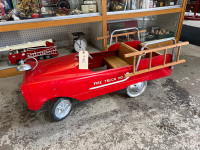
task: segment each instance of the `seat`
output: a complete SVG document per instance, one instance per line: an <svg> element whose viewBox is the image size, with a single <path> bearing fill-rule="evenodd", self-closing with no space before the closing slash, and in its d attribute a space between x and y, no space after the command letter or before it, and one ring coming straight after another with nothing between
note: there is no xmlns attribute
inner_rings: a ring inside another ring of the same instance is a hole
<svg viewBox="0 0 200 150"><path fill-rule="evenodd" d="M112 57L107 57L103 59L105 60L107 64L109 64L110 67L115 68L124 67L130 65L127 63L122 59L116 56L110 56Z"/></svg>
<svg viewBox="0 0 200 150"><path fill-rule="evenodd" d="M139 51L129 46L124 43L120 43L119 52L118 56L113 56L104 58L104 59L107 65L108 64L110 67L115 68L124 67L130 65L134 64L133 63L133 58L129 57L130 58L125 58L124 54L131 53ZM137 57L136 60L137 62Z"/></svg>

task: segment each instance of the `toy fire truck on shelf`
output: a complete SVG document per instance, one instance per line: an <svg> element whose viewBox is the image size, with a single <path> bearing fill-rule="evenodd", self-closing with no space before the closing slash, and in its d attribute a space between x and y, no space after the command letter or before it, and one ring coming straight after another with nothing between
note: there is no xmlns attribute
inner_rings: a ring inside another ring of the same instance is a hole
<svg viewBox="0 0 200 150"><path fill-rule="evenodd" d="M24 60L31 57L35 58L38 60L46 59L50 59L50 58L58 56L58 53L54 44L52 40L53 39L48 39L50 40L37 41L21 44L9 46L2 48L0 48L0 51L3 51L10 50L9 57L8 55L9 63L12 64L21 64L22 60ZM32 60L34 59L30 59L28 60Z"/></svg>

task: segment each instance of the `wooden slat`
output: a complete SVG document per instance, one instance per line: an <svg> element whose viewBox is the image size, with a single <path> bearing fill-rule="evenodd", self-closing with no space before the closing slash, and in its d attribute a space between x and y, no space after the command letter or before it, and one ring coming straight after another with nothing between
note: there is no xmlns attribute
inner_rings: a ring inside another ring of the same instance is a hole
<svg viewBox="0 0 200 150"><path fill-rule="evenodd" d="M127 40L128 42L130 38L129 37L131 36L127 35Z"/></svg>
<svg viewBox="0 0 200 150"><path fill-rule="evenodd" d="M150 69L146 69L138 71L134 73L130 73L125 75L125 77L129 77L141 74L156 70L168 67L182 63L186 62L184 61L186 60L179 60L181 61L169 63L164 66L162 65L154 67L153 67Z"/></svg>
<svg viewBox="0 0 200 150"><path fill-rule="evenodd" d="M115 38L115 43L118 43L118 37Z"/></svg>
<svg viewBox="0 0 200 150"><path fill-rule="evenodd" d="M154 52L157 53L159 55L163 55L163 54L159 52Z"/></svg>
<svg viewBox="0 0 200 150"><path fill-rule="evenodd" d="M122 53L124 55L120 57L126 57L124 56L128 53L127 52L129 53L132 52L136 53L134 52L138 52L138 50L124 43L121 43L120 46L119 53L119 57Z"/></svg>
<svg viewBox="0 0 200 150"><path fill-rule="evenodd" d="M125 36L128 35L134 34L138 33L135 31L133 32L131 32L118 34L113 35L113 37ZM110 38L110 36L105 36L101 37L97 37L97 40L100 40ZM143 33L147 31L146 30L140 30L139 33Z"/></svg>
<svg viewBox="0 0 200 150"><path fill-rule="evenodd" d="M174 44L172 40L171 41L167 41L159 43L148 45L147 48L150 49L160 47ZM144 43L139 44L142 45Z"/></svg>
<svg viewBox="0 0 200 150"><path fill-rule="evenodd" d="M133 73L135 73L135 69L136 61L136 56L134 56L133 59Z"/></svg>
<svg viewBox="0 0 200 150"><path fill-rule="evenodd" d="M167 49L164 49L164 56L163 65L165 65L166 59Z"/></svg>
<svg viewBox="0 0 200 150"><path fill-rule="evenodd" d="M151 11L138 12L134 13L121 14L117 14L109 15L107 17L108 20L115 20L119 19L132 18L136 17L151 16L156 15L167 14L181 12L182 10L182 8L174 8L172 9L159 10Z"/></svg>
<svg viewBox="0 0 200 150"><path fill-rule="evenodd" d="M181 47L178 47L177 58L176 60L178 63L180 54Z"/></svg>
<svg viewBox="0 0 200 150"><path fill-rule="evenodd" d="M187 45L190 43L188 42L183 42L179 43L167 46L160 47L148 50L143 51L139 51L134 53L125 54L125 57L130 57L140 55L142 55L146 53L154 52L159 51L165 49L173 48L179 46Z"/></svg>
<svg viewBox="0 0 200 150"><path fill-rule="evenodd" d="M150 52L150 53L149 57L150 55L149 60L149 69L151 69L151 65L152 57L152 52Z"/></svg>
<svg viewBox="0 0 200 150"><path fill-rule="evenodd" d="M105 52L108 48L108 45L105 43L107 43L107 39L103 39L103 49ZM106 45L106 49L105 47Z"/></svg>
<svg viewBox="0 0 200 150"><path fill-rule="evenodd" d="M23 74L25 72L17 71L16 72L16 68L10 68L8 69L0 70L0 78L4 78L14 76Z"/></svg>

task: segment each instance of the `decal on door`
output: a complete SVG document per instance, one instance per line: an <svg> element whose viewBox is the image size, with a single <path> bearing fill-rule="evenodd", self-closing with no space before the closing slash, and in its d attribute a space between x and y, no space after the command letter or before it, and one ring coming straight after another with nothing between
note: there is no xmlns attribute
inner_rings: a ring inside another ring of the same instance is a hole
<svg viewBox="0 0 200 150"><path fill-rule="evenodd" d="M125 78L124 76L118 76L120 77L116 77L112 78L99 81L95 81L93 84L95 87L90 88L90 90L96 89L107 86L115 84L122 82L123 82L129 79L129 77Z"/></svg>

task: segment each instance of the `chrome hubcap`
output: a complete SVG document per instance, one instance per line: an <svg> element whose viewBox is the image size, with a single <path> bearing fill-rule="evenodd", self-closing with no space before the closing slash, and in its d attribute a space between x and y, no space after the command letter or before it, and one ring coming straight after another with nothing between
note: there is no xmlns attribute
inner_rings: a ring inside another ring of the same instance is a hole
<svg viewBox="0 0 200 150"><path fill-rule="evenodd" d="M146 82L142 82L131 85L127 87L127 93L130 97L134 97L138 96L144 92L147 86L147 82L145 81Z"/></svg>
<svg viewBox="0 0 200 150"><path fill-rule="evenodd" d="M71 102L68 100L63 100L56 106L55 113L56 117L61 118L62 118L69 114L70 111L72 106Z"/></svg>
<svg viewBox="0 0 200 150"><path fill-rule="evenodd" d="M130 85L130 92L133 93L137 93L141 91L144 86L144 84L145 83L141 82L136 84Z"/></svg>

